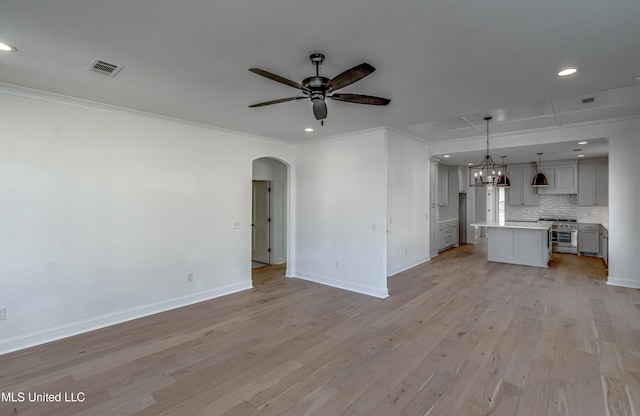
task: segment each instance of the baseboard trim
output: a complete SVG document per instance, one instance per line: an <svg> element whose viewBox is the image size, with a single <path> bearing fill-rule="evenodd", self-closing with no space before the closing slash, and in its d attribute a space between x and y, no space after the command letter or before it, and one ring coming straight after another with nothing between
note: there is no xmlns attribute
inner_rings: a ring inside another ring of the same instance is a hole
<svg viewBox="0 0 640 416"><path fill-rule="evenodd" d="M253 287L251 282L247 282L223 287L192 295L184 296L156 303L149 304L92 318L34 332L6 339L0 341L0 355L51 342L125 322L151 315L186 306L249 289Z"/></svg>
<svg viewBox="0 0 640 416"><path fill-rule="evenodd" d="M354 292L379 298L383 299L389 296L387 288L381 289L371 287L347 282L303 272L296 272L291 277L297 278L329 286Z"/></svg>
<svg viewBox="0 0 640 416"><path fill-rule="evenodd" d="M388 277L391 277L395 275L410 269L431 260L431 257L425 257L427 258L422 258L414 262L392 269L388 271Z"/></svg>
<svg viewBox="0 0 640 416"><path fill-rule="evenodd" d="M640 281L620 278L616 278L611 276L608 276L607 285L624 287L636 289L640 289Z"/></svg>

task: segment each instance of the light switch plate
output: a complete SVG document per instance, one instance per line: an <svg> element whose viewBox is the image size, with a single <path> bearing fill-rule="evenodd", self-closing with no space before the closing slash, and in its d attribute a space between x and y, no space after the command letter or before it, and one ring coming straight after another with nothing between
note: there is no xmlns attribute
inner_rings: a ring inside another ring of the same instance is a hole
<svg viewBox="0 0 640 416"><path fill-rule="evenodd" d="M2 307L4 308L0 308L0 321L2 321L6 319L6 307Z"/></svg>

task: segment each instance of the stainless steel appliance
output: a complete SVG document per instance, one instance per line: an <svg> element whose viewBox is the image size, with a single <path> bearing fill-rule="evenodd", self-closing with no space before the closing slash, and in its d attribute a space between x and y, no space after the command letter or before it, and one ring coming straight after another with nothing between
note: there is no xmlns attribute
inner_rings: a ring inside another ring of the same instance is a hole
<svg viewBox="0 0 640 416"><path fill-rule="evenodd" d="M559 218L540 218L539 221L547 221L552 222L552 252L562 253L577 254L578 250L577 248L578 232L577 219Z"/></svg>

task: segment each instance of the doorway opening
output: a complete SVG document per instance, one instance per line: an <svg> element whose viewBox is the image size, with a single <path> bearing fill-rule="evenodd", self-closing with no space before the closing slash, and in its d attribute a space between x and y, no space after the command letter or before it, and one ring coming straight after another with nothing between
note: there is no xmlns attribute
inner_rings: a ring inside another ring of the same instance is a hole
<svg viewBox="0 0 640 416"><path fill-rule="evenodd" d="M254 282L257 275L276 275L284 276L287 261L288 175L288 166L279 160L268 157L253 160L252 181L252 210L251 257Z"/></svg>
<svg viewBox="0 0 640 416"><path fill-rule="evenodd" d="M271 182L263 180L253 180L252 189L252 268L268 265L271 263L271 231L270 227L271 217L271 203L270 199L271 191Z"/></svg>

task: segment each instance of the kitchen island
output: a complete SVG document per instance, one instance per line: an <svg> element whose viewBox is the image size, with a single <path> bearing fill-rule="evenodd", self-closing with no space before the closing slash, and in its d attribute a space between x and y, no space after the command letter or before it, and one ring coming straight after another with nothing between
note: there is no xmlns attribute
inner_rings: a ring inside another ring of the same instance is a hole
<svg viewBox="0 0 640 416"><path fill-rule="evenodd" d="M551 222L485 222L470 224L475 227L487 227L487 233L488 261L523 265L547 268L551 253Z"/></svg>

